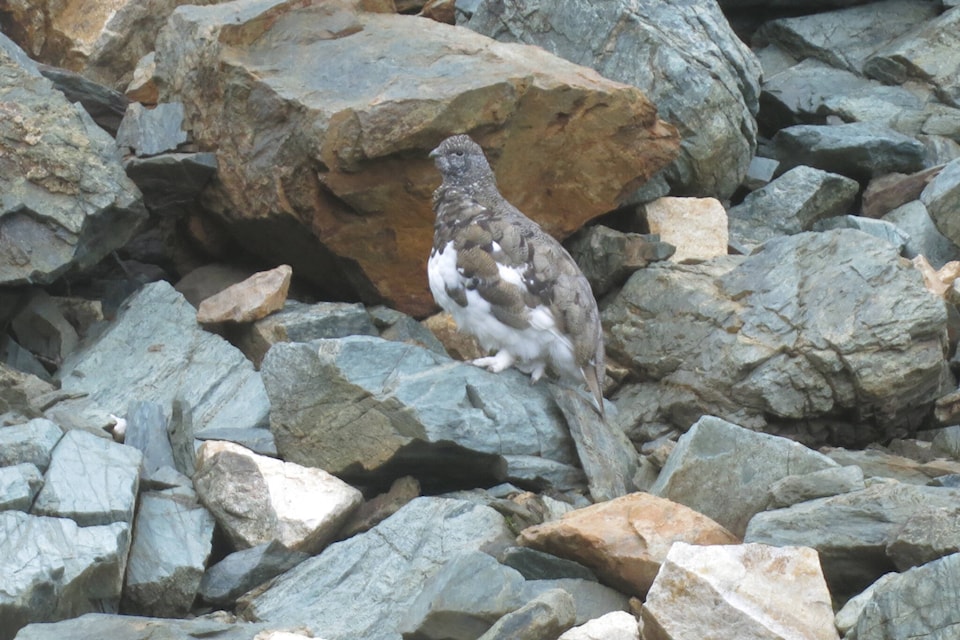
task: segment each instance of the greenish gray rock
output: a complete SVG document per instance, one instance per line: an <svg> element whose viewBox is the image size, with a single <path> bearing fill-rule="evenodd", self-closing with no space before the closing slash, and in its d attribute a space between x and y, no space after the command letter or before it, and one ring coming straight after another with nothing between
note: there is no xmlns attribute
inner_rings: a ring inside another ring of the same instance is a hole
<svg viewBox="0 0 960 640"><path fill-rule="evenodd" d="M276 579L268 589L249 600L241 609L245 618L257 622L304 626L316 636L331 640L400 640L399 623L423 589L423 585L450 559L462 554L512 544L513 536L500 515L488 507L442 498L417 498L369 531L329 546L319 555L304 562Z"/></svg>
<svg viewBox="0 0 960 640"><path fill-rule="evenodd" d="M63 436L53 451L43 486L33 506L32 513L71 519L81 526L103 525L116 522L132 525L138 489L142 455L139 450L81 430L71 430Z"/></svg>
<svg viewBox="0 0 960 640"><path fill-rule="evenodd" d="M187 132L183 129L184 121L184 105L176 102L158 104L148 109L135 101L128 106L116 136L117 145L128 149L138 156L152 156L167 152L176 151L179 146L188 140Z"/></svg>
<svg viewBox="0 0 960 640"><path fill-rule="evenodd" d="M0 511L0 573L3 577L3 588L0 592L0 640L11 640L22 627L32 622L54 621L94 611L115 610L119 602L130 538L130 524L117 522L108 525L80 527L73 520L30 515L17 511Z"/></svg>
<svg viewBox="0 0 960 640"><path fill-rule="evenodd" d="M212 546L214 518L206 509L182 495L166 495L162 493L148 492L141 495L134 528L123 595L124 612L159 617L184 617L190 611L196 596Z"/></svg>
<svg viewBox="0 0 960 640"><path fill-rule="evenodd" d="M43 76L53 82L55 88L63 93L69 102L74 103L79 102L95 122L112 136L116 134L130 101L124 94L92 81L80 74L67 69L41 64L37 64L38 69Z"/></svg>
<svg viewBox="0 0 960 640"><path fill-rule="evenodd" d="M657 105L662 117L679 128L682 140L680 157L664 171L673 193L728 198L742 181L756 146L756 115L758 107L760 65L754 56L735 34L715 3L698 0L685 0L668 4L620 1L598 3L584 0L550 3L528 0L485 0L464 26L501 41L534 44L572 62L593 68L606 77L643 89Z"/></svg>
<svg viewBox="0 0 960 640"><path fill-rule="evenodd" d="M0 467L0 511L8 510L29 511L35 497L43 484L43 475L36 466L30 463L22 463L11 466Z"/></svg>
<svg viewBox="0 0 960 640"><path fill-rule="evenodd" d="M596 577L590 569L576 562L527 547L511 547L504 550L498 558L501 563L518 571L528 580L575 578L596 581Z"/></svg>
<svg viewBox="0 0 960 640"><path fill-rule="evenodd" d="M868 122L855 122L835 125L795 125L778 131L772 141L776 156L785 168L806 165L852 178L862 182L892 172L911 173L924 169L925 157L925 146L914 138L897 132L885 126Z"/></svg>
<svg viewBox="0 0 960 640"><path fill-rule="evenodd" d="M820 554L825 577L834 596L853 595L884 574L897 569L907 569L911 557L929 557L953 553L959 534L958 502L960 490L940 487L919 486L890 481L873 483L862 490L800 503L787 508L759 513L752 518L744 536L744 542L757 542L780 546L804 546L816 549ZM903 531L910 521L921 518L935 527L918 530L915 526Z"/></svg>
<svg viewBox="0 0 960 640"><path fill-rule="evenodd" d="M620 592L595 581L576 578L559 578L555 579L531 580L526 583L527 599L531 600L544 593L557 589L562 589L572 596L574 604L575 614L574 624L579 625L614 611L626 611L630 609L629 598Z"/></svg>
<svg viewBox="0 0 960 640"><path fill-rule="evenodd" d="M675 251L674 246L659 241L658 235L645 235L634 233L624 233L602 225L594 225L584 229L568 240L565 245L589 282L595 296L599 298L624 282L630 274L652 262L664 260L670 257Z"/></svg>
<svg viewBox="0 0 960 640"><path fill-rule="evenodd" d="M798 166L788 171L765 186L754 191L745 197L742 203L728 209L728 221L732 244L744 253L748 253L756 246L775 237L795 234L812 229L814 223L824 218L846 214L851 211L860 186L853 180L840 175L805 166Z"/></svg>
<svg viewBox="0 0 960 640"><path fill-rule="evenodd" d="M956 460L960 460L960 425L953 425L939 430L935 434L932 440L932 445L935 450L944 454Z"/></svg>
<svg viewBox="0 0 960 640"><path fill-rule="evenodd" d="M666 422L685 430L703 414L715 415L749 428L787 434L811 444L862 445L894 436L907 437L926 420L935 401L954 386L944 361L947 314L943 302L924 289L920 273L900 259L892 245L858 231L841 229L816 233L805 233L769 240L748 258L729 256L694 265L655 264L635 273L602 313L610 356L628 366L639 378L659 382L659 409L652 422ZM815 428L816 418L836 418L857 425L848 431Z"/></svg>
<svg viewBox="0 0 960 640"><path fill-rule="evenodd" d="M546 384L532 385L521 372L510 370L496 375L421 347L367 336L355 336L305 343L279 343L269 350L261 370L271 403L271 427L283 459L357 479L389 481L402 475L414 474L423 483L510 479L534 481L542 475L529 462L541 457L552 475L558 462L573 470L577 460L567 428ZM513 459L520 458L523 465L512 466Z"/></svg>
<svg viewBox="0 0 960 640"><path fill-rule="evenodd" d="M777 480L771 484L768 491L770 498L768 508L781 508L809 500L865 489L863 470L856 466L851 465L840 467L832 467L797 475L790 475Z"/></svg>
<svg viewBox="0 0 960 640"><path fill-rule="evenodd" d="M123 171L112 137L92 121L82 107L69 103L33 65L23 66L20 62L24 56L6 36L0 34L0 103L6 104L6 112L0 120L0 209L0 285L50 284L66 273L85 270L128 241L147 216L140 193Z"/></svg>
<svg viewBox="0 0 960 640"><path fill-rule="evenodd" d="M80 401L73 408L69 402L58 404L57 411L82 415L106 425L110 423L109 414L124 415L131 399L147 398L164 406L166 417L170 418L174 400L179 400L190 408L194 430L199 435L206 429L227 428L231 429L266 428L270 406L260 376L242 353L220 337L203 331L197 323L195 309L165 281L147 284L124 302L115 320L96 340L75 352L64 364L59 374L63 390L73 394L87 394L86 402Z"/></svg>
<svg viewBox="0 0 960 640"><path fill-rule="evenodd" d="M46 471L50 461L51 454L63 434L63 430L55 423L45 418L36 418L23 424L4 427L0 427L0 467L22 463L30 463L34 465L42 472Z"/></svg>
<svg viewBox="0 0 960 640"><path fill-rule="evenodd" d="M211 617L201 617L183 620L97 613L89 613L79 617L50 624L32 624L24 628L17 637L17 640L99 640L193 640L197 638L215 638L219 640L258 640L265 633L272 631L296 630L283 624L270 625L228 621Z"/></svg>
<svg viewBox="0 0 960 640"><path fill-rule="evenodd" d="M150 481L165 468L177 469L167 429L168 422L163 406L158 403L145 401L136 401L131 403L126 415L126 430L124 436L124 444L142 451L143 461L140 478L145 481Z"/></svg>
<svg viewBox="0 0 960 640"><path fill-rule="evenodd" d="M238 597L269 580L289 570L312 556L298 551L291 551L278 541L273 541L232 553L207 569L200 583L199 594L205 601L218 605L232 605Z"/></svg>
<svg viewBox="0 0 960 640"><path fill-rule="evenodd" d="M155 216L168 219L185 217L191 213L197 213L201 208L198 202L201 193L217 170L217 162L215 154L208 152L200 153L164 153L146 158L130 157L123 162L127 174L143 193L145 206Z"/></svg>
<svg viewBox="0 0 960 640"><path fill-rule="evenodd" d="M394 309L379 305L366 309L369 315L381 337L388 340L418 345L441 354L446 354L446 350L441 342L426 326L410 316ZM319 337L341 337L339 336L315 336Z"/></svg>
<svg viewBox="0 0 960 640"><path fill-rule="evenodd" d="M568 629L575 623L574 601L570 594L562 589L552 589L540 594L519 608L503 616L478 639L481 640L542 640L546 638L555 638Z"/></svg>
<svg viewBox="0 0 960 640"><path fill-rule="evenodd" d="M960 592L957 588L957 577L960 573L960 555L956 553L894 576L874 588L856 623L845 637L845 640L910 640L916 638L931 640L950 640L955 637L960 621Z"/></svg>
<svg viewBox="0 0 960 640"><path fill-rule="evenodd" d="M824 231L834 229L856 229L890 243L899 253L903 253L909 240L908 235L891 222L853 215L842 215L821 220L813 225L813 231Z"/></svg>
<svg viewBox="0 0 960 640"><path fill-rule="evenodd" d="M943 169L926 187L921 194L920 198L940 232L956 245L960 245L960 218L955 214L960 208L960 158L947 164Z"/></svg>
<svg viewBox="0 0 960 640"><path fill-rule="evenodd" d="M948 262L960 259L960 248L940 232L927 210L922 201L914 200L899 207L885 214L882 219L891 222L906 233L909 238L906 244L904 254L908 258L913 258L919 255L923 255L935 269L939 269Z"/></svg>
<svg viewBox="0 0 960 640"><path fill-rule="evenodd" d="M650 493L687 506L709 517L736 535L742 537L750 518L767 507L769 487L772 483L785 477L836 467L836 463L823 455L785 438L750 431L716 417L704 416L678 440Z"/></svg>

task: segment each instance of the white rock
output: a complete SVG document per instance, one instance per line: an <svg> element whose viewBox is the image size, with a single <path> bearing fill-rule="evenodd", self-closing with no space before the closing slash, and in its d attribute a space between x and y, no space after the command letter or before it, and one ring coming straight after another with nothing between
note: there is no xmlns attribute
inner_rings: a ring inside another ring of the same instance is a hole
<svg viewBox="0 0 960 640"><path fill-rule="evenodd" d="M728 220L726 211L720 202L713 198L694 198L662 197L646 205L646 216L651 233L659 234L661 240L676 247L676 251L670 259L673 263L689 260L703 261L717 256L728 255Z"/></svg>
<svg viewBox="0 0 960 640"><path fill-rule="evenodd" d="M700 640L710 637L744 640L839 640L829 595L816 551L805 547L776 547L759 544L696 546L678 542L673 545L652 586L642 610L645 637L649 640Z"/></svg>
<svg viewBox="0 0 960 640"><path fill-rule="evenodd" d="M640 640L639 622L633 615L622 611L608 613L598 618L593 619L582 625L572 628L561 635L557 640Z"/></svg>
<svg viewBox="0 0 960 640"><path fill-rule="evenodd" d="M324 471L259 455L239 445L223 441L207 441L199 448L194 483L201 501L213 514L238 550L274 540L278 540L290 549L314 553L323 548L345 520L362 501L362 493Z"/></svg>

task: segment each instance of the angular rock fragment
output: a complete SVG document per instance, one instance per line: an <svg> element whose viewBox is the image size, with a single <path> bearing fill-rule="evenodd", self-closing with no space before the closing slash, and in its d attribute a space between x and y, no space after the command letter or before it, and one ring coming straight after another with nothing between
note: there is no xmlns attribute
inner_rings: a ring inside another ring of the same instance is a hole
<svg viewBox="0 0 960 640"><path fill-rule="evenodd" d="M36 466L30 463L23 463L10 466L0 466L0 511L8 510L29 511L36 495L43 484L43 476Z"/></svg>
<svg viewBox="0 0 960 640"><path fill-rule="evenodd" d="M63 430L53 422L44 418L36 418L23 424L4 427L0 427L0 466L5 466L23 463L29 463L34 465L42 472L46 471L50 461L51 454L63 434Z"/></svg>
<svg viewBox="0 0 960 640"><path fill-rule="evenodd" d="M277 540L230 554L220 561L207 569L201 580L198 593L205 601L218 605L232 605L238 597L269 580L287 571L309 558L309 554L290 550Z"/></svg>
<svg viewBox="0 0 960 640"><path fill-rule="evenodd" d="M236 323L255 322L284 307L292 276L292 268L287 265L282 265L271 270L259 272L242 281L227 288L201 302L197 314L197 321L203 324L227 322Z"/></svg>
<svg viewBox="0 0 960 640"><path fill-rule="evenodd" d="M612 612L566 631L557 640L641 640L639 622L634 616L626 612Z"/></svg>
<svg viewBox="0 0 960 640"><path fill-rule="evenodd" d="M687 260L700 261L727 254L728 236L728 220L727 213L720 202L713 198L683 198L663 197L645 205L644 210L651 233L658 235L662 241L674 246L676 250L669 259L678 263Z"/></svg>

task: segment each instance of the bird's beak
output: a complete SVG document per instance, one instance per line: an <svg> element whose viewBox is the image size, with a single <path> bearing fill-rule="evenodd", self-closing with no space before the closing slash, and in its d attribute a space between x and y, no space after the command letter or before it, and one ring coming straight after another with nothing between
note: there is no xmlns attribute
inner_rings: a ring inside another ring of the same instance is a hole
<svg viewBox="0 0 960 640"><path fill-rule="evenodd" d="M430 152L428 157L432 159L433 159L437 158L440 154L439 148L440 147L436 148Z"/></svg>

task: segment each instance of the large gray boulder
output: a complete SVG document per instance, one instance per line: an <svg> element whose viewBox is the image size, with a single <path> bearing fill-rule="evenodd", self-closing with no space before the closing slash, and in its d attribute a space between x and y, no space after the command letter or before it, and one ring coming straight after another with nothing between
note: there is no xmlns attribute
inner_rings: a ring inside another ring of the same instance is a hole
<svg viewBox="0 0 960 640"><path fill-rule="evenodd" d="M107 525L80 527L71 519L34 516L16 511L0 512L0 573L3 577L3 587L0 591L0 640L12 640L20 628L31 622L55 621L89 612L116 609L119 602L130 538L130 524L117 522Z"/></svg>
<svg viewBox="0 0 960 640"><path fill-rule="evenodd" d="M686 0L668 3L642 3L625 0L602 2L583 0L551 3L534 0L486 0L481 2L465 26L501 41L534 44L575 63L590 67L607 77L643 89L656 104L662 116L681 130L681 155L664 173L675 194L729 197L744 178L756 144L756 115L758 107L760 66L753 54L738 38L713 0Z"/></svg>
<svg viewBox="0 0 960 640"><path fill-rule="evenodd" d="M810 546L820 552L825 577L835 595L853 595L885 573L896 569L904 570L919 562L926 562L956 552L960 525L958 502L960 490L941 487L927 487L888 481L873 484L862 490L800 503L787 508L762 512L752 517L743 540L781 546ZM914 521L924 521L921 527L907 526Z"/></svg>
<svg viewBox="0 0 960 640"><path fill-rule="evenodd" d="M919 199L925 205L930 216L941 233L956 245L960 245L960 216L956 215L960 207L960 158L947 164L944 168L924 189Z"/></svg>
<svg viewBox="0 0 960 640"><path fill-rule="evenodd" d="M56 411L68 414L80 413L101 424L111 424L110 414L124 416L133 399L148 399L163 405L166 419L170 419L174 400L182 401L191 410L194 430L199 437L206 431L264 428L268 425L269 402L259 374L240 352L221 337L203 331L196 321L194 308L166 282L160 281L145 286L126 301L113 322L96 340L72 354L58 374L64 391L88 396L79 406L66 402L58 405Z"/></svg>
<svg viewBox="0 0 960 640"><path fill-rule="evenodd" d="M89 613L79 617L52 624L32 624L24 628L17 637L17 640L102 640L193 640L199 638L215 638L219 640L270 640L274 638L292 640L302 637L291 634L295 629L291 626L280 624L269 625L227 621L220 619L201 617L185 620L152 618L128 615L115 615L99 613ZM282 631L290 631L290 635L281 635ZM270 632L277 632L277 636L271 636Z"/></svg>
<svg viewBox="0 0 960 640"><path fill-rule="evenodd" d="M304 626L317 637L333 640L401 640L398 625L423 589L424 584L450 559L471 551L511 544L513 537L502 516L489 507L444 498L417 498L369 531L335 544L276 579L267 590L253 597L242 611L245 618L253 621Z"/></svg>
<svg viewBox="0 0 960 640"><path fill-rule="evenodd" d="M642 378L659 380L660 419L686 429L703 414L716 415L746 427L789 433L811 443L841 439L862 444L897 433L909 433L927 418L935 400L954 384L946 365L946 312L943 302L924 289L920 276L888 243L858 231L842 230L806 233L770 240L748 258L725 257L697 265L653 265L635 273L602 314L609 331L608 351ZM833 417L858 424L850 433L805 430L801 421Z"/></svg>
<svg viewBox="0 0 960 640"><path fill-rule="evenodd" d="M411 472L423 483L467 479L470 483L506 479L553 484L563 489L567 478L577 475L577 460L569 432L546 383L531 386L527 377L513 369L496 375L423 348L367 335L308 342L275 344L262 364L262 375L271 400L271 426L282 458L302 465L319 467L333 474L384 482Z"/></svg>
<svg viewBox="0 0 960 640"><path fill-rule="evenodd" d="M127 242L147 216L140 193L124 172L112 138L95 124L80 105L71 104L36 68L21 63L25 55L5 36L0 33L0 99L5 111L0 120L0 221L0 285L48 284L68 272L86 269Z"/></svg>
<svg viewBox="0 0 960 640"><path fill-rule="evenodd" d="M753 432L715 417L705 415L678 440L650 493L687 506L711 518L741 538L751 518L766 508L769 501L769 489L772 484L791 475L808 473L836 467L837 463L826 456L785 438Z"/></svg>

